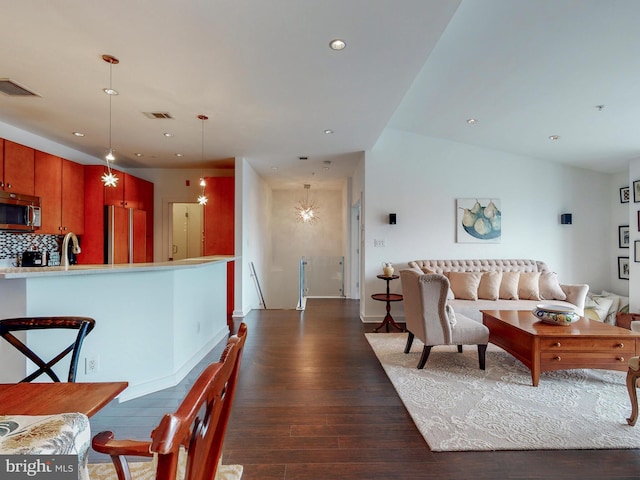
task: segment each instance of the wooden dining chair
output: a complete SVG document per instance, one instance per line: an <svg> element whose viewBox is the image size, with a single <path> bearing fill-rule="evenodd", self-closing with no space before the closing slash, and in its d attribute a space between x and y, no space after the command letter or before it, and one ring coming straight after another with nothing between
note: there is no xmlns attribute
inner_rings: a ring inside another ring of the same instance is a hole
<svg viewBox="0 0 640 480"><path fill-rule="evenodd" d="M131 468L125 456L155 457L153 462L146 462L147 469L153 467L156 480L173 480L180 478L187 480L213 480L220 465L224 437L230 413L240 367L241 357L248 328L242 323L237 334L230 338L218 362L210 364L197 379L178 408L174 413L164 415L159 424L151 433L151 441L117 440L112 432L108 431L101 432L94 436L92 446L95 451L110 455L119 480L137 479L130 474L135 469L143 478L150 478L145 471L140 473L140 462L136 463L136 468ZM178 477L179 466L185 470ZM97 467L90 465L90 472ZM99 475L95 476L102 479L106 477Z"/></svg>
<svg viewBox="0 0 640 480"><path fill-rule="evenodd" d="M21 382L30 382L45 373L55 382L60 382L59 378L51 368L71 352L70 364L67 382L75 382L77 368L80 352L84 338L94 329L95 323L94 318L71 316L50 316L48 317L36 317L10 318L0 320L0 335L40 368L24 378ZM73 342L47 363L43 360L11 332L21 331L43 330L47 329L72 329L79 330Z"/></svg>

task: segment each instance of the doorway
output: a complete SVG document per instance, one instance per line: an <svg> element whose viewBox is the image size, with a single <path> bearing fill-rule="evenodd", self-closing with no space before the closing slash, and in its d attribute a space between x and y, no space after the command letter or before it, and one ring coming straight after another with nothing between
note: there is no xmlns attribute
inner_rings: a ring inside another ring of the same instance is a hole
<svg viewBox="0 0 640 480"><path fill-rule="evenodd" d="M170 244L170 260L178 260L203 256L203 206L197 203L171 203L171 223L172 221Z"/></svg>

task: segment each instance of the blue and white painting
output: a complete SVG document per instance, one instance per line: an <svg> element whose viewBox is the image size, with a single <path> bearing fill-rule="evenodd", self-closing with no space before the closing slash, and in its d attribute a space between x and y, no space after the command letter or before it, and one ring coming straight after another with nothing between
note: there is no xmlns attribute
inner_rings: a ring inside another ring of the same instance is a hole
<svg viewBox="0 0 640 480"><path fill-rule="evenodd" d="M500 243L501 237L502 207L500 199L490 199L465 198L456 200L457 214L457 243Z"/></svg>

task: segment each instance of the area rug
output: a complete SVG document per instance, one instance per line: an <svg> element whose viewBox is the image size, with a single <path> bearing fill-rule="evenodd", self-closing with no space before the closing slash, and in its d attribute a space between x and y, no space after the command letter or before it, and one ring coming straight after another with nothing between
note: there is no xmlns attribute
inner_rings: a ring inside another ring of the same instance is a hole
<svg viewBox="0 0 640 480"><path fill-rule="evenodd" d="M486 371L479 370L476 346L467 346L462 354L457 353L456 347L434 347L423 370L416 369L423 346L416 338L409 354L403 354L407 333L367 333L366 337L404 404L432 451L469 451L559 449L615 449L640 448L640 427L629 427L626 422L631 410L623 372L601 370L579 369L542 373L538 387L532 387L530 371L511 355L490 344L486 356Z"/></svg>

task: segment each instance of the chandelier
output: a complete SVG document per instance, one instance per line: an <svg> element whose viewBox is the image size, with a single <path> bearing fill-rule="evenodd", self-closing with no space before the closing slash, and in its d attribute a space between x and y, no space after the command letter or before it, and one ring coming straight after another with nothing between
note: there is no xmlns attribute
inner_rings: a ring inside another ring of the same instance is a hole
<svg viewBox="0 0 640 480"><path fill-rule="evenodd" d="M295 207L296 217L297 222L302 223L314 224L319 220L318 213L319 208L317 204L313 201L309 201L309 190L311 186L310 184L305 184L304 187L306 191L306 199L299 201Z"/></svg>
<svg viewBox="0 0 640 480"><path fill-rule="evenodd" d="M105 156L107 171L102 175L101 179L105 187L116 187L119 179L111 170L110 162L114 161L115 159L112 146L112 98L114 95L118 95L118 92L112 88L112 66L119 63L118 59L110 55L102 55L102 59L110 65L109 70L109 87L102 90L109 96L109 147L107 155Z"/></svg>
<svg viewBox="0 0 640 480"><path fill-rule="evenodd" d="M203 206L207 204L208 198L205 193L206 183L205 179L201 176L200 181L201 193L197 199L199 204ZM204 165L204 122L209 118L204 115L198 115L197 118L201 120L202 128L202 139L201 160Z"/></svg>

